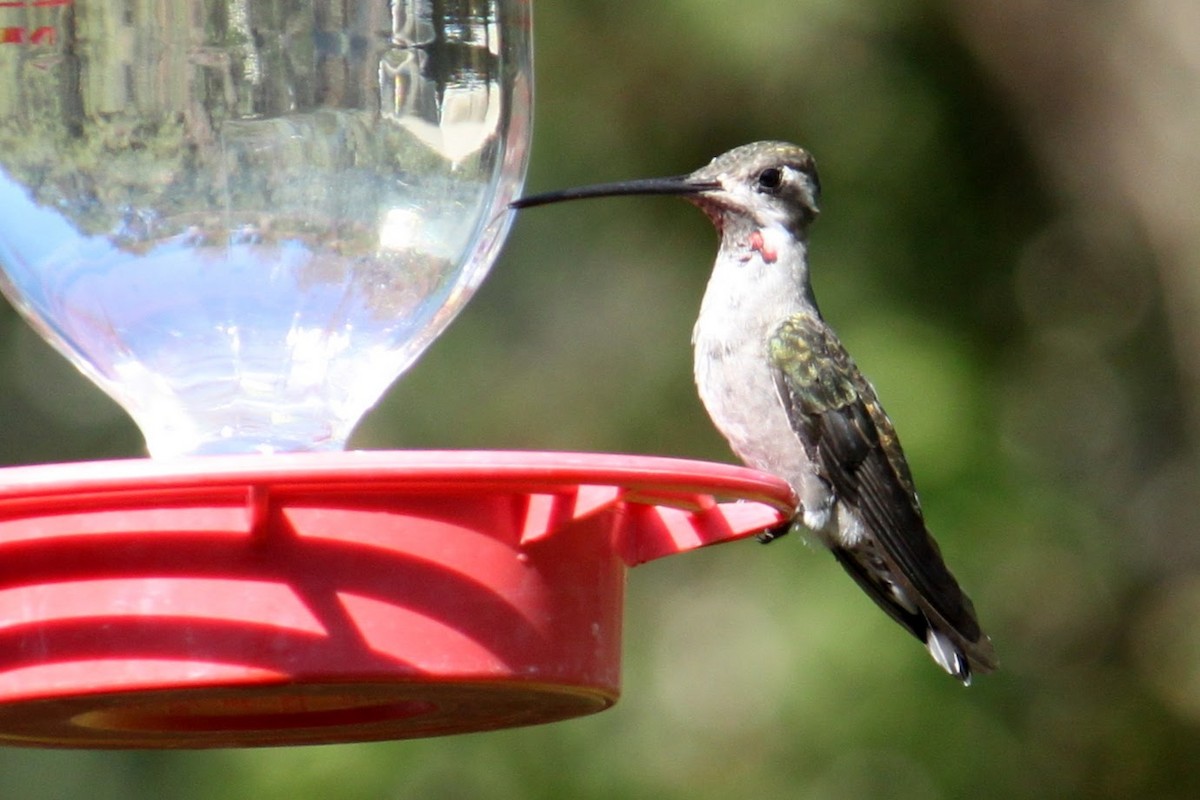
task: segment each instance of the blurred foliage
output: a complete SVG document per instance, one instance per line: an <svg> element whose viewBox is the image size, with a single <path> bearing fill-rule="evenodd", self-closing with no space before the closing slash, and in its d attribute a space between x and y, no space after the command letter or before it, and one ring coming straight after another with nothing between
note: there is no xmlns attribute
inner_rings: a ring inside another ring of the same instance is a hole
<svg viewBox="0 0 1200 800"><path fill-rule="evenodd" d="M903 438L932 527L997 646L1003 670L963 691L858 591L829 558L792 540L768 547L735 544L639 568L630 575L624 700L609 713L553 726L450 739L296 750L101 754L0 750L0 794L25 798L424 797L1182 798L1200 795L1200 493L1196 461L1200 225L1192 207L1200 110L1200 13L1185 0L1113 4L930 0L759 0L735 5L692 0L577 0L537 5L537 131L529 185L536 190L611 179L688 172L733 145L768 137L808 146L822 169L824 205L812 242L816 290L826 314L875 383ZM691 387L689 334L716 244L708 222L683 202L626 199L528 212L474 303L359 428L357 446L577 449L732 459ZM5 311L0 313L0 461L19 463L138 455L134 427Z"/></svg>

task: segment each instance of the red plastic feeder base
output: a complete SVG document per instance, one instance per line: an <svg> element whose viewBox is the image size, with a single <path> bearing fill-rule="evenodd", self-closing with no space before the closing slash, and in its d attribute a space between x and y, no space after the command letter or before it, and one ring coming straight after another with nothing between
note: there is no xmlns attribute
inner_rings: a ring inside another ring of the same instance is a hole
<svg viewBox="0 0 1200 800"><path fill-rule="evenodd" d="M795 498L782 480L740 467L657 457L519 452L351 452L49 465L0 470L0 745L175 748L310 744L433 736L555 721L607 709L619 695L623 588L625 567L704 545L747 536L791 516Z"/></svg>

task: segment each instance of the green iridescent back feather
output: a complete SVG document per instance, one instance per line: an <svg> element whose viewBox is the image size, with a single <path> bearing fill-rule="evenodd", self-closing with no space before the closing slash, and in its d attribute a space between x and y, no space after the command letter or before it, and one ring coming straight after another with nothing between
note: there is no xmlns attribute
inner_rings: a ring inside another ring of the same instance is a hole
<svg viewBox="0 0 1200 800"><path fill-rule="evenodd" d="M770 360L783 377L787 391L793 394L792 408L807 417L852 406L860 402L871 420L880 445L887 454L889 463L903 487L912 497L915 508L920 511L913 480L893 425L879 402L874 389L864 377L845 348L825 322L816 315L796 315L782 322L769 341Z"/></svg>
<svg viewBox="0 0 1200 800"><path fill-rule="evenodd" d="M944 564L937 544L927 532L910 471L891 421L884 412L873 389L830 328L817 314L797 314L782 322L769 341L769 355L778 377L777 388L795 429L822 479L827 481L839 502L847 503L866 529L868 541L834 548L835 555L873 599L894 618L923 640L926 622L896 603L882 576L901 585L934 627L952 634L978 671L989 671L995 664L991 647L978 626L972 604ZM878 558L887 566L884 572L859 562Z"/></svg>

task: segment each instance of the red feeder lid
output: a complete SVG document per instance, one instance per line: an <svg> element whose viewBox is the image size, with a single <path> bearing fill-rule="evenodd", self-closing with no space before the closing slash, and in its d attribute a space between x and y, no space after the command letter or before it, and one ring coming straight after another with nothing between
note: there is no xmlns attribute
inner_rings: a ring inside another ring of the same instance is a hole
<svg viewBox="0 0 1200 800"><path fill-rule="evenodd" d="M349 452L81 463L0 469L0 744L56 747L221 747L345 742L430 736L548 722L599 711L612 705L619 695L624 568L705 545L745 537L790 517L796 500L783 480L741 467L658 457L536 452Z"/></svg>

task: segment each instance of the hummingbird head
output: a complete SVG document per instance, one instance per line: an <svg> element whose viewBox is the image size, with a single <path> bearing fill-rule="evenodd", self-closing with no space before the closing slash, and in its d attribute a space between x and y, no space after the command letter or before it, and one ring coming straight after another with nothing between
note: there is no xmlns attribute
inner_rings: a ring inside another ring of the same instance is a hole
<svg viewBox="0 0 1200 800"><path fill-rule="evenodd" d="M800 239L819 212L820 183L814 160L808 152L798 146L781 142L756 142L727 152L685 178L686 182L694 186L716 186L685 197L707 213L722 231L731 223L743 222L760 229L782 227Z"/></svg>
<svg viewBox="0 0 1200 800"><path fill-rule="evenodd" d="M803 239L809 225L817 215L820 187L814 160L808 152L798 146L782 142L756 142L727 152L691 174L673 177L636 180L587 186L524 197L510 204L514 210L568 200L625 195L673 195L681 197L703 209L722 233L731 227L766 229L780 227Z"/></svg>

